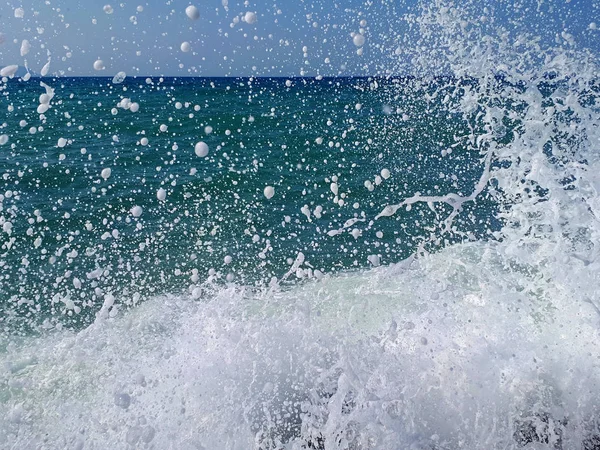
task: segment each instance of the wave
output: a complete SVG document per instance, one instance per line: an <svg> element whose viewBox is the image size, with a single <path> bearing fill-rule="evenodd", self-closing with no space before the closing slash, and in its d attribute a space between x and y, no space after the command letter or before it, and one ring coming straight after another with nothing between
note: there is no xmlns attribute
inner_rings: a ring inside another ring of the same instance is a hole
<svg viewBox="0 0 600 450"><path fill-rule="evenodd" d="M119 312L113 296L106 296L93 325L76 332L56 326L38 335L3 337L0 343L0 402L7 413L0 421L0 434L8 448L349 449L600 449L599 390L600 270L600 152L600 88L594 54L573 44L573 37L565 32L551 45L525 32L508 32L488 19L493 13L476 5L461 9L449 2L435 1L403 19L418 29L419 38L404 50L416 72L447 71L453 75L426 86L412 78L410 88L420 96L444 104L444 112L461 121L469 131L455 138L457 146L479 159L479 176L466 191L431 195L417 192L404 199L391 198L372 218L350 219L329 238L360 224L366 228L414 209L431 212L435 219L413 255L397 264L318 277L299 252L286 275L262 288L241 284L195 283L188 294L158 295L125 312ZM476 207L484 192L495 199L501 224L484 239L458 225L460 218ZM311 279L286 286L282 282L294 275Z"/></svg>
<svg viewBox="0 0 600 450"><path fill-rule="evenodd" d="M65 331L11 342L2 353L2 398L10 397L8 413L0 423L1 432L15 448L98 448L124 448L148 445L157 448L431 448L520 448L532 441L550 448L580 448L598 440L598 347L599 311L559 279L547 280L536 267L500 260L496 244L474 243L450 247L439 253L392 266L329 277L281 291L260 294L238 285L205 293L200 301L189 297L160 296L117 318L101 320L80 333Z"/></svg>

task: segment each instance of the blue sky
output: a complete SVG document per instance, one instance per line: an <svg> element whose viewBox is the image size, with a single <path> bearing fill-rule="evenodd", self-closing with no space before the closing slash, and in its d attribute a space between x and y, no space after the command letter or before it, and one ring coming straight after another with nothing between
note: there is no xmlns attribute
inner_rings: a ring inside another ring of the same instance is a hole
<svg viewBox="0 0 600 450"><path fill-rule="evenodd" d="M407 65L393 63L394 48L403 44L402 35L411 32L403 16L416 10L416 0L322 0L309 1L299 0L243 1L229 0L226 8L220 0L183 1L177 0L130 1L94 0L0 0L0 29L4 41L0 46L0 66L27 63L32 70L39 73L50 57L50 75L96 75L111 76L123 70L129 75L238 76L361 75L380 74L388 66L392 71ZM524 1L495 0L487 2L496 9L499 20L509 29L514 26L512 19L550 38L564 27L575 35L580 43L598 49L598 31L589 30L589 23L596 19L600 25L598 2L594 0ZM367 38L363 55L359 55L350 35L359 31L362 19L367 22L363 32ZM200 10L200 19L193 21L186 16L185 9L192 2ZM249 24L239 19L248 11L256 12L258 19L255 24ZM31 51L24 58L19 54L23 38L31 42ZM98 58L104 62L105 70L95 72L93 65ZM185 54L180 48L183 41L190 42L191 51ZM14 12L20 6L24 11L24 18L16 18ZM105 13L103 7L111 4L112 14Z"/></svg>

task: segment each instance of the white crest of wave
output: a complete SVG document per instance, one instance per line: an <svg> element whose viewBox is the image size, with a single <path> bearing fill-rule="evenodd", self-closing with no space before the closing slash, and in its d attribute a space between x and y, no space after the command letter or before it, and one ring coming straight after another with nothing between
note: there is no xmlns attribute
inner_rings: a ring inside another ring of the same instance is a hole
<svg viewBox="0 0 600 450"><path fill-rule="evenodd" d="M493 246L476 243L456 246L410 263L339 276L262 296L237 286L206 294L204 302L178 297L159 297L118 318L99 322L79 334L63 332L9 345L1 354L0 394L7 413L0 421L0 432L14 448L37 448L45 441L47 448L228 448L345 448L349 449L450 448L517 448L528 440L560 442L568 448L578 448L597 431L600 350L597 345L600 313L562 281L543 282L544 271L516 262L508 266Z"/></svg>

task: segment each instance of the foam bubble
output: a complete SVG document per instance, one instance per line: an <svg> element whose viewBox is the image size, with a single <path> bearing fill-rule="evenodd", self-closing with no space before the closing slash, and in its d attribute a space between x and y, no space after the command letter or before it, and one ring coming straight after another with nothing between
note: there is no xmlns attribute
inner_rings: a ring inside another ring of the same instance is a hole
<svg viewBox="0 0 600 450"><path fill-rule="evenodd" d="M198 20L200 16L200 15L199 11L197 7L193 5L189 5L185 10L186 15L192 20Z"/></svg>
<svg viewBox="0 0 600 450"><path fill-rule="evenodd" d="M256 13L251 11L247 11L244 15L244 21L249 24L253 24L257 22L257 17Z"/></svg>
<svg viewBox="0 0 600 450"><path fill-rule="evenodd" d="M12 78L15 74L17 71L19 67L18 65L8 65L1 69L0 70L0 76L3 77L7 77Z"/></svg>
<svg viewBox="0 0 600 450"><path fill-rule="evenodd" d="M354 35L353 40L354 45L358 47L362 47L365 43L365 36L359 33L358 33Z"/></svg>
<svg viewBox="0 0 600 450"><path fill-rule="evenodd" d="M98 59L93 64L93 66L94 70L99 71L104 70L105 68L104 63L102 60Z"/></svg>
<svg viewBox="0 0 600 450"><path fill-rule="evenodd" d="M198 142L195 146L195 153L198 157L202 157L203 158L207 156L209 152L209 148L207 144L201 141L202 142Z"/></svg>
<svg viewBox="0 0 600 450"><path fill-rule="evenodd" d="M31 48L31 45L29 41L27 40L23 40L21 44L20 53L22 57L28 54Z"/></svg>
<svg viewBox="0 0 600 450"><path fill-rule="evenodd" d="M40 72L41 77L42 76L46 76L49 73L51 61L49 59L47 62L42 68Z"/></svg>
<svg viewBox="0 0 600 450"><path fill-rule="evenodd" d="M139 217L141 216L143 212L143 208L140 206L136 205L130 211L133 217Z"/></svg>
<svg viewBox="0 0 600 450"><path fill-rule="evenodd" d="M125 80L127 75L126 74L125 72L121 71L122 72L118 72L113 78L112 83L115 84L121 84Z"/></svg>
<svg viewBox="0 0 600 450"><path fill-rule="evenodd" d="M271 199L274 196L275 192L274 187L272 186L266 186L264 189L264 195L267 199Z"/></svg>

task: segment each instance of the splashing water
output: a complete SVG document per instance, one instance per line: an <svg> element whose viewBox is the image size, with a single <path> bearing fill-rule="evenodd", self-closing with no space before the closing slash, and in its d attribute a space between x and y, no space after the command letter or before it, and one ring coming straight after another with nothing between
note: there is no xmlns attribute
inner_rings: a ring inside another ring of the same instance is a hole
<svg viewBox="0 0 600 450"><path fill-rule="evenodd" d="M118 74L113 78L18 79L18 66L7 66L1 86L8 109L3 108L0 283L0 435L6 448L349 449L600 449L599 400L600 252L600 87L592 24L576 34L577 10L573 5L455 3L437 0L400 11L398 4L366 5L346 27L344 49L354 57L373 56L372 78L137 78L92 55L90 65ZM269 21L267 13L247 4L231 20L231 29L242 21L245 34ZM191 5L177 13L190 24L203 21L206 13ZM563 13L569 27L538 18ZM319 30L319 14L306 14L308 26ZM117 7L105 5L106 21L122 13ZM302 44L302 58L322 51ZM14 20L29 20L29 10L20 9ZM183 39L172 45L173 55L183 49Z"/></svg>

